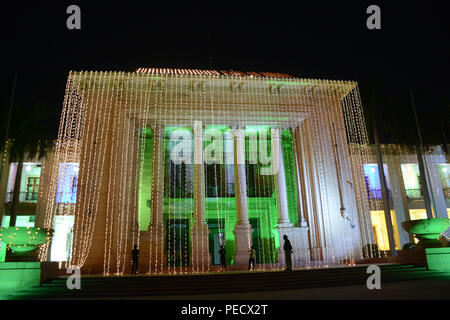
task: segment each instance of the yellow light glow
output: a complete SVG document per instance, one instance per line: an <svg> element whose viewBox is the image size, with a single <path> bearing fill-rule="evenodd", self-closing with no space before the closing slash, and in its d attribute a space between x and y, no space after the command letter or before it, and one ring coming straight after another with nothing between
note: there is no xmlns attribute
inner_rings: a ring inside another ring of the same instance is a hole
<svg viewBox="0 0 450 320"><path fill-rule="evenodd" d="M409 211L410 215L410 219L412 220L427 219L427 214L425 209L410 209Z"/></svg>
<svg viewBox="0 0 450 320"><path fill-rule="evenodd" d="M386 250L386 251L390 249L387 230L385 216L383 210L373 210L375 211L370 211L371 215L372 226L375 236L375 241L379 248L379 250ZM401 249L401 247L397 225L395 211L391 209L391 218L394 231L394 237L395 245L397 250Z"/></svg>

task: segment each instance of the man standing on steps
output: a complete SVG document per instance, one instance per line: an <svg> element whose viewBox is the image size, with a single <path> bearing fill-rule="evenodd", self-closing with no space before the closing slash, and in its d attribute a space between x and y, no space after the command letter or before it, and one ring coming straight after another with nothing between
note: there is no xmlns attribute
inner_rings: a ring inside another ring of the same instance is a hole
<svg viewBox="0 0 450 320"><path fill-rule="evenodd" d="M286 234L283 237L284 241L284 245L283 247L285 254L286 267L285 271L292 271L292 246Z"/></svg>
<svg viewBox="0 0 450 320"><path fill-rule="evenodd" d="M255 268L256 256L256 251L252 245L251 248L249 251L249 260L248 271L252 270L253 272Z"/></svg>
<svg viewBox="0 0 450 320"><path fill-rule="evenodd" d="M137 274L138 267L139 249L138 249L136 244L135 243L134 248L132 251L132 274Z"/></svg>
<svg viewBox="0 0 450 320"><path fill-rule="evenodd" d="M219 252L220 256L221 270L222 271L226 271L226 251L223 245L221 245L220 248Z"/></svg>

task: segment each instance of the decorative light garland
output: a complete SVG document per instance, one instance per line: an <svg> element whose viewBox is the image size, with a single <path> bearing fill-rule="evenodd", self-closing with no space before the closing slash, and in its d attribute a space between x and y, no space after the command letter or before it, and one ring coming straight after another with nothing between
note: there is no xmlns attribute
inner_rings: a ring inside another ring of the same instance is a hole
<svg viewBox="0 0 450 320"><path fill-rule="evenodd" d="M211 117L212 125L221 124L232 104L240 117L239 123L253 123L253 114L248 111L250 95L255 104L268 114L275 109L281 115L309 114L301 125L300 132L308 132L309 142L303 136L299 142L308 165L309 199L298 199L308 202L308 217L312 246L322 249L323 262L316 258L307 264L317 266L355 259L355 232L347 221L337 219L330 203L337 198L327 187L336 168L330 165L329 159L332 154L330 147L332 132L324 123L326 112L337 126L336 144L340 147L336 152L342 160L343 186L350 179L353 187L342 187L355 194L354 204L349 196L344 198L349 219L358 220L363 242L373 241L369 211L370 205L365 193L361 167L356 169L349 159L356 159L356 165L362 165L369 158L368 145L357 86L352 83L305 79L287 79L282 86L267 88L262 82L276 83L279 79L213 75L160 75L157 80L152 74L133 74L98 72L70 72L69 76L51 172L52 178L47 190L41 195L47 199L44 226L52 226L55 214L75 214L72 263L82 267L87 263L92 250L97 235L96 224L105 223L102 257L104 275L111 274L111 259L115 261L114 273L122 274L129 269L129 250L136 241L140 245L139 231L136 227L136 216L141 207L139 194L142 194L142 171L146 146L145 128L153 122L158 126L167 121L174 125L186 125L185 121L209 118L219 106L219 118ZM57 191L58 176L66 174L67 165L58 165L71 162L80 163L80 184L76 205L60 206L53 201ZM168 212L163 212L164 200L161 190L154 190L151 204L161 212L152 212L159 224L166 213L171 221L183 221L177 212L185 212L187 203L179 197L169 198ZM271 222L275 213L268 201L256 200L257 229L262 221L267 221L270 239L256 244L263 260L267 251L273 257L274 241ZM161 273L167 268L164 264L164 228L150 228L150 239L156 238L156 248L152 248L152 240L149 246L149 273ZM169 265L169 273L186 273L183 260L187 260L188 244L184 240L184 249L180 241L178 248L172 248L174 261L180 261L180 267ZM153 154L161 168L152 167L153 171L162 169L164 162L164 141L156 148L156 134L153 130ZM203 253L192 261L191 269L195 272L211 271ZM230 225L221 226L225 210L228 217L230 210L222 207L216 198L216 210L219 232L227 233ZM177 173L174 190L188 190L187 168ZM194 92L185 82L193 79L204 81L205 88ZM266 193L274 184L265 179L256 185L258 194ZM230 83L245 82L245 93L226 89ZM247 187L256 176L250 176L249 165L246 161L245 166ZM286 158L287 174L294 175L291 158ZM201 246L205 248L206 228L200 228ZM214 183L218 191L217 166L214 164ZM281 127L296 125L294 120L288 119ZM161 177L168 173L165 168L153 176ZM203 215L203 220L194 223L208 224L208 216ZM304 92L304 82L315 84ZM351 143L347 151L345 128ZM303 263L298 256L293 259L297 266ZM41 259L45 259L47 248L42 250ZM181 239L183 233L180 227L176 232ZM201 205L207 210L204 194ZM276 265L270 257L270 269ZM279 122L275 117L266 123ZM348 90L343 93L333 88ZM161 180L155 186L164 186ZM295 237L294 246L300 245ZM223 87L216 91L216 84ZM171 232L167 230L171 244ZM101 194L106 188L108 194ZM135 134L137 127L141 133ZM255 175L259 167L255 165Z"/></svg>

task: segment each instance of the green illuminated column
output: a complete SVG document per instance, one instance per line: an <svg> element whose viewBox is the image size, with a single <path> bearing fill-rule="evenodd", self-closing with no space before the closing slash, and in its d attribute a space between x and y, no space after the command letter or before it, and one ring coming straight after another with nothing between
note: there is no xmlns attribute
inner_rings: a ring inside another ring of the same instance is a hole
<svg viewBox="0 0 450 320"><path fill-rule="evenodd" d="M209 230L204 218L205 208L204 199L205 201L205 185L204 172L203 149L203 128L201 122L195 120L194 125L194 218L194 224L192 228L192 265L196 270L207 271L207 267L211 264L211 258L209 252L209 239L208 241Z"/></svg>
<svg viewBox="0 0 450 320"><path fill-rule="evenodd" d="M231 189L233 185L234 181L234 146L233 135L231 131L227 130L224 135L224 148L225 170L225 177L227 192L227 194L233 194L233 190Z"/></svg>
<svg viewBox="0 0 450 320"><path fill-rule="evenodd" d="M236 210L236 219L237 223L235 227L236 245L236 265L246 265L248 262L248 250L250 249L252 242L252 229L248 219L247 193L245 159L245 137L243 128L236 128L234 131L234 143L235 149L234 156L235 166L234 164L235 184Z"/></svg>

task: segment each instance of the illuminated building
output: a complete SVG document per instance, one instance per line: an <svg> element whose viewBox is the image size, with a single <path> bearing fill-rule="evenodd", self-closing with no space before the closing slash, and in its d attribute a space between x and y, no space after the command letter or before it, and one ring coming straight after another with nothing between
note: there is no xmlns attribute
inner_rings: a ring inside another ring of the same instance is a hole
<svg viewBox="0 0 450 320"><path fill-rule="evenodd" d="M112 72L73 72L69 74L57 143L54 151L46 160L42 170L36 216L36 226L56 228L52 244L41 249L41 260L71 261L87 272L110 274L130 272L132 246L137 243L141 251L139 269L142 273L175 273L212 271L218 263L219 244L225 244L228 266L245 267L251 244L257 252L257 268L265 270L283 268L283 235L288 235L294 248L293 262L295 267L312 267L351 262L365 257L363 249L366 244L377 243L382 250L386 249L378 196L376 173L371 165L375 159L369 146L356 82L302 79L280 74L170 69L140 69L135 73ZM389 170L390 184L394 180ZM394 206L404 202L394 200Z"/></svg>

